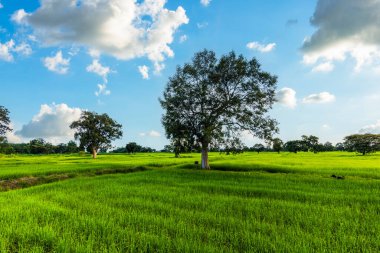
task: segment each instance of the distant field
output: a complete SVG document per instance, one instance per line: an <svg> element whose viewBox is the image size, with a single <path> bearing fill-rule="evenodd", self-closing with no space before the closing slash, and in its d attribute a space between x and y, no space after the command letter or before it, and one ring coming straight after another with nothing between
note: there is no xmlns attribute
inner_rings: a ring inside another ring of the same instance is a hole
<svg viewBox="0 0 380 253"><path fill-rule="evenodd" d="M96 160L76 155L66 156L0 156L0 181L30 176L37 177L58 174L70 174L73 178L68 180L0 193L0 252L213 252L310 252L314 251L339 252L380 252L380 154L362 156L351 153L332 152L319 154L305 153L294 154L284 153L247 153L235 156L229 156L213 153L210 157L212 171L203 171L195 168L194 161L199 159L199 154L186 154L177 159L170 154L102 155ZM134 173L96 176L91 172L113 170L120 173L127 170ZM344 176L344 181L331 178L332 174Z"/></svg>

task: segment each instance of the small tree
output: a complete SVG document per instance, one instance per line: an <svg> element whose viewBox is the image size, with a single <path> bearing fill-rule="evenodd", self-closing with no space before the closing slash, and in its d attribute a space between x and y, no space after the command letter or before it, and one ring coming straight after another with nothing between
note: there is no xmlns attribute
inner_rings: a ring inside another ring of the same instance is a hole
<svg viewBox="0 0 380 253"><path fill-rule="evenodd" d="M272 140L272 147L275 152L280 153L281 149L282 151L283 146L283 142L280 138L276 138Z"/></svg>
<svg viewBox="0 0 380 253"><path fill-rule="evenodd" d="M47 154L48 152L48 148L46 146L47 144L45 140L41 138L37 138L39 139L34 139L29 142L29 149L31 154Z"/></svg>
<svg viewBox="0 0 380 253"><path fill-rule="evenodd" d="M346 136L344 139L344 145L348 151L353 151L363 154L361 155L366 155L366 154L375 152L379 150L380 150L380 135L376 134L353 134L355 135Z"/></svg>
<svg viewBox="0 0 380 253"><path fill-rule="evenodd" d="M70 141L67 143L67 147L66 152L69 153L77 153L79 150L77 145L75 141Z"/></svg>
<svg viewBox="0 0 380 253"><path fill-rule="evenodd" d="M12 130L9 126L10 122L9 113L8 109L2 106L0 106L0 141L4 141L5 139L4 134L5 136L5 133Z"/></svg>
<svg viewBox="0 0 380 253"><path fill-rule="evenodd" d="M323 151L328 152L334 151L334 147L332 143L330 142L325 142L327 143L323 144Z"/></svg>
<svg viewBox="0 0 380 253"><path fill-rule="evenodd" d="M247 60L242 55L238 56L233 52L223 56L218 60L212 51L205 50L196 54L191 63L187 63L182 67L177 67L176 73L170 78L160 103L165 111L162 120L168 139L186 139L190 145L200 145L202 154L202 169L209 169L208 153L210 146L214 145L222 147L229 147L231 143L239 143L241 132L247 130L259 138L269 140L274 132L278 132L277 122L266 115L275 101L277 78L269 73L262 71L260 65L256 59Z"/></svg>
<svg viewBox="0 0 380 253"><path fill-rule="evenodd" d="M318 153L319 151L319 145L318 147L319 142L319 138L315 136L311 135L310 136L302 135L302 141L304 144L306 150L307 148L307 151L312 151L310 152Z"/></svg>
<svg viewBox="0 0 380 253"><path fill-rule="evenodd" d="M122 135L122 125L118 123L112 119L106 114L98 114L94 112L84 111L78 121L74 121L70 126L71 129L76 129L75 138L80 141L80 147L91 151L93 158L95 159L97 155L98 150L111 148L111 142L121 137Z"/></svg>
<svg viewBox="0 0 380 253"><path fill-rule="evenodd" d="M132 154L138 152L140 152L142 147L135 142L129 142L128 145L127 143L125 148L128 154Z"/></svg>
<svg viewBox="0 0 380 253"><path fill-rule="evenodd" d="M343 143L338 143L336 144L334 149L337 151L344 151L345 149L345 147Z"/></svg>
<svg viewBox="0 0 380 253"><path fill-rule="evenodd" d="M303 141L297 140L292 140L294 141L289 141L284 144L284 149L288 151L289 152L297 153L297 152L305 150L304 149L303 145L304 147Z"/></svg>
<svg viewBox="0 0 380 253"><path fill-rule="evenodd" d="M252 150L253 150L259 154L261 152L265 150L265 146L262 144L255 144L254 146L253 144Z"/></svg>

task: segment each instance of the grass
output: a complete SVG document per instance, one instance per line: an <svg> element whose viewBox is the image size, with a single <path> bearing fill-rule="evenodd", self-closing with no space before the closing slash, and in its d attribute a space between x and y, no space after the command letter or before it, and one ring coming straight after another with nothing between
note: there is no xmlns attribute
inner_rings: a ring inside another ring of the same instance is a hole
<svg viewBox="0 0 380 253"><path fill-rule="evenodd" d="M0 193L0 252L313 252L380 252L380 175L379 154L364 157L353 154L336 152L320 154L302 153L298 154L248 153L236 156L211 154L211 166L219 171L204 171L195 169L194 161L200 159L198 154L186 155L176 160L171 154L105 155L94 161L87 157L73 156L20 156L0 158L0 179L30 176L39 177L62 173L72 173L77 176L71 179L18 190ZM148 170L126 174L117 174L88 177L90 171L100 171L105 168L124 169L142 167ZM345 175L344 181L331 178L332 174Z"/></svg>

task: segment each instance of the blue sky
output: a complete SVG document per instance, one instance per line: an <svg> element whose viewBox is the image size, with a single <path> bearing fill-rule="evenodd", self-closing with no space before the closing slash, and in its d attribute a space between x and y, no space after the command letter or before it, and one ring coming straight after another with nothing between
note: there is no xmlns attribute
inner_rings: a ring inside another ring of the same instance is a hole
<svg viewBox="0 0 380 253"><path fill-rule="evenodd" d="M1 81L0 104L9 109L14 132L7 135L10 142L21 142L40 137L55 143L71 140L73 132L67 126L80 115L81 110L89 110L108 114L124 126L124 137L115 143L116 147L132 141L159 149L168 143L160 121L163 112L158 101L169 77L174 74L175 67L191 60L193 54L205 48L214 50L219 56L233 50L249 58L256 57L264 69L278 76L278 102L270 114L280 122L280 137L284 140L298 139L303 134L314 134L322 141L340 142L347 134L362 132L380 133L380 113L377 107L380 101L380 86L378 82L380 75L380 33L379 22L380 0L290 0L286 1L272 0L231 1L221 0L166 1L100 0L0 0L0 73ZM258 141L245 132L241 135L249 146Z"/></svg>

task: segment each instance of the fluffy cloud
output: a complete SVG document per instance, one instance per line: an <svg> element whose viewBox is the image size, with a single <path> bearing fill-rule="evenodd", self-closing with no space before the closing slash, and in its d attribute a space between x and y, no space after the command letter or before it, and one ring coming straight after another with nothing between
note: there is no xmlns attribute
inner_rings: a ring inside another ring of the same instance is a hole
<svg viewBox="0 0 380 253"><path fill-rule="evenodd" d="M158 138L159 137L161 137L161 134L158 132L154 130L149 131L151 132L146 133L144 132L138 134L142 137L146 136Z"/></svg>
<svg viewBox="0 0 380 253"><path fill-rule="evenodd" d="M166 0L147 0L140 2L133 0L114 0L104 1L82 0L40 0L41 5L34 13L26 13L21 9L14 14L14 20L20 23L24 23L32 27L35 35L46 45L81 45L93 50L116 57L118 59L127 60L139 57L148 57L159 69L163 67L162 63L166 57L173 57L174 53L169 46L173 41L173 36L178 27L189 22L184 9L180 6L175 10L165 9Z"/></svg>
<svg viewBox="0 0 380 253"><path fill-rule="evenodd" d="M27 56L31 54L32 54L32 50L29 44L28 44L24 42L14 47L12 50L17 53L22 55Z"/></svg>
<svg viewBox="0 0 380 253"><path fill-rule="evenodd" d="M203 6L207 7L211 2L211 0L200 0L200 2Z"/></svg>
<svg viewBox="0 0 380 253"><path fill-rule="evenodd" d="M363 127L363 128L359 130L359 132L365 134L363 133L379 134L380 134L380 120L379 120L374 124L368 125Z"/></svg>
<svg viewBox="0 0 380 253"><path fill-rule="evenodd" d="M3 7L2 3L0 3L0 8L1 10L4 6Z"/></svg>
<svg viewBox="0 0 380 253"><path fill-rule="evenodd" d="M98 91L95 92L96 97L97 96L104 95L110 95L111 93L111 91L107 89L107 85L105 84L99 84L97 85L98 87Z"/></svg>
<svg viewBox="0 0 380 253"><path fill-rule="evenodd" d="M318 94L312 94L304 98L303 98L302 102L306 104L324 103L328 103L336 101L335 100L335 96L331 94L328 92L322 92Z"/></svg>
<svg viewBox="0 0 380 253"><path fill-rule="evenodd" d="M380 8L380 1L376 0L319 0L313 16L310 23L317 28L316 32L309 38L306 39L302 47L304 55L303 63L313 65L323 62L331 66L338 61L343 61L350 57L356 60L355 71L359 71L365 66L379 65L380 55L380 28L378 25L380 22L380 15L378 15Z"/></svg>
<svg viewBox="0 0 380 253"><path fill-rule="evenodd" d="M30 14L26 13L24 9L19 9L21 10L17 10L16 12L12 14L11 19L14 22L18 24L25 24L26 20L26 19L29 15Z"/></svg>
<svg viewBox="0 0 380 253"><path fill-rule="evenodd" d="M12 39L7 42L3 44L1 42L0 45L0 60L9 61L9 62L14 60L13 52L14 53L18 53L16 54L27 56L31 54L32 52L32 50L29 44L25 43L22 43L18 45L17 45Z"/></svg>
<svg viewBox="0 0 380 253"><path fill-rule="evenodd" d="M98 89L95 93L96 96L105 95L110 95L111 93L111 91L107 89L108 80L108 76L112 71L109 67L103 66L101 64L98 59L93 59L92 63L86 68L87 72L91 72L96 74L103 78L103 84L99 84L97 85ZM90 54L94 55L92 56L97 56L96 53L97 52L91 52Z"/></svg>
<svg viewBox="0 0 380 253"><path fill-rule="evenodd" d="M55 56L51 57L47 57L43 59L44 65L47 69L53 72L55 72L59 74L65 74L67 73L69 69L70 59L67 59L63 58L62 51L58 51Z"/></svg>
<svg viewBox="0 0 380 253"><path fill-rule="evenodd" d="M102 77L105 83L109 79L107 78L109 73L111 73L111 69L109 67L103 66L100 64L98 59L94 59L90 65L86 67L87 72L91 72L96 74Z"/></svg>
<svg viewBox="0 0 380 253"><path fill-rule="evenodd" d="M80 117L82 110L78 108L71 108L65 104L54 104L50 106L46 104L41 105L39 113L33 117L33 118L28 124L24 125L20 131L16 131L16 135L26 138L43 138L49 141L54 143L63 142L73 139L74 131L69 127L72 122L78 120Z"/></svg>
<svg viewBox="0 0 380 253"><path fill-rule="evenodd" d="M143 79L149 79L149 68L145 65L141 66L138 66L138 69L140 73L141 74Z"/></svg>
<svg viewBox="0 0 380 253"><path fill-rule="evenodd" d="M9 61L13 61L13 55L11 53L12 49L14 46L14 42L15 41L11 40L5 43L4 44L0 43L0 59L2 60Z"/></svg>
<svg viewBox="0 0 380 253"><path fill-rule="evenodd" d="M5 137L6 137L8 142L11 143L22 143L23 141L21 137L17 135L16 135L14 131L9 131L11 132L6 132ZM10 123L10 127L11 129L15 129L14 125L12 124L14 123Z"/></svg>
<svg viewBox="0 0 380 253"><path fill-rule="evenodd" d="M247 48L252 50L256 50L262 53L266 53L270 52L275 49L276 45L276 43L262 44L261 44L258 42L250 42L246 45L247 47Z"/></svg>
<svg viewBox="0 0 380 253"><path fill-rule="evenodd" d="M297 107L296 91L290 88L284 87L286 88L283 88L277 92L276 97L278 103L286 107L293 108Z"/></svg>
<svg viewBox="0 0 380 253"><path fill-rule="evenodd" d="M312 69L312 72L330 72L334 70L334 65L330 62L324 62L326 63L322 63L316 66Z"/></svg>

